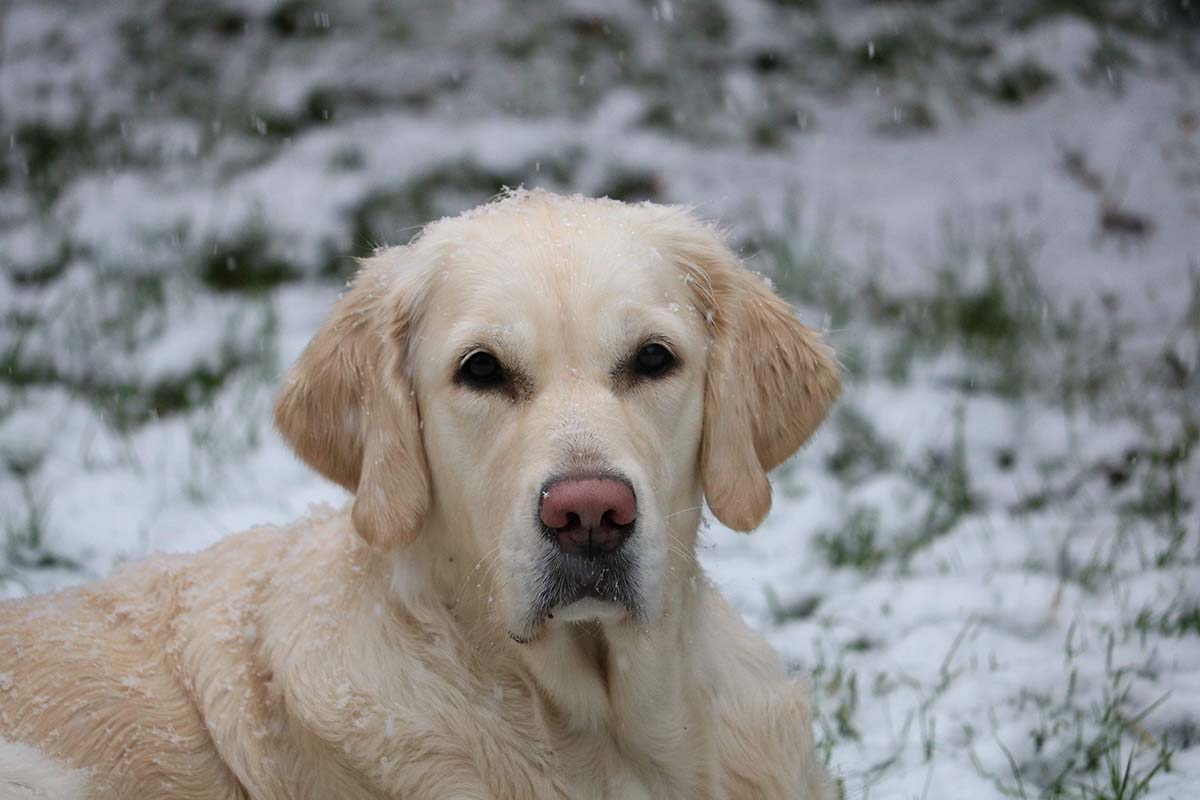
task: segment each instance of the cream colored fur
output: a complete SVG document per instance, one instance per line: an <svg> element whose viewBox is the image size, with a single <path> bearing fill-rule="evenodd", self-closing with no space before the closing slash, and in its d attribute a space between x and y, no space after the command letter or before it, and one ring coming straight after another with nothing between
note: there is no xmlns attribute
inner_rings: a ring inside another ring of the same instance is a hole
<svg viewBox="0 0 1200 800"><path fill-rule="evenodd" d="M88 798L500 798L781 798L813 800L829 797L825 773L814 751L807 693L707 581L694 555L703 497L721 520L742 531L757 526L771 505L766 472L796 450L818 425L839 391L832 353L761 281L740 266L716 234L680 209L518 192L460 217L433 223L415 243L372 257L288 377L277 404L277 426L303 460L356 494L348 509L318 511L296 524L241 533L198 555L151 559L82 589L0 605L0 736L37 748L69 769L89 772ZM636 490L639 527L626 545L636 558L637 608L587 601L542 617L533 612L548 541L535 524L539 486L558 471L618 469ZM455 369L472 347L494 352L516 377L505 392L479 393L454 382ZM631 383L619 366L648 336L669 340L681 366L665 378ZM0 794L12 763L12 746L0 742Z"/></svg>

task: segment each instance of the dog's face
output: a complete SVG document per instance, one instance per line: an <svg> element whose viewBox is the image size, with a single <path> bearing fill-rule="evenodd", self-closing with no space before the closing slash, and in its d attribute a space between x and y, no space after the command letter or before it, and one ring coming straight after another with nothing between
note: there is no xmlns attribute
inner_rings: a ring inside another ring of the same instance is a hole
<svg viewBox="0 0 1200 800"><path fill-rule="evenodd" d="M510 631L523 638L550 615L654 614L670 548L690 553L700 504L699 463L708 337L704 315L695 309L685 275L644 239L615 225L609 215L586 209L529 209L541 219L456 221L456 242L441 254L443 271L432 283L408 353L434 492L449 523L472 532L481 557L495 557Z"/></svg>
<svg viewBox="0 0 1200 800"><path fill-rule="evenodd" d="M415 244L373 258L297 365L278 402L277 423L299 453L320 471L356 492L354 522L360 534L378 547L395 547L428 526L455 539L454 552L483 569L499 613L513 638L525 642L550 620L654 620L673 575L688 574L703 493L718 518L739 530L754 527L770 507L766 471L795 450L816 426L837 393L837 373L828 351L759 280L745 271L711 232L677 209L558 197L539 192L516 194L475 213L433 224Z"/></svg>

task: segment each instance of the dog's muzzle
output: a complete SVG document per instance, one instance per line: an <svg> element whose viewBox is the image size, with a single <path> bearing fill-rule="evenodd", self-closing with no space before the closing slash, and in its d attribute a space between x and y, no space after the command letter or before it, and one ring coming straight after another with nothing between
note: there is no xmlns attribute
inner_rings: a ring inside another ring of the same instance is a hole
<svg viewBox="0 0 1200 800"><path fill-rule="evenodd" d="M639 615L642 603L637 577L637 548L630 544L636 537L638 519L636 494L630 481L622 476L606 473L593 473L552 479L543 484L537 508L537 521L548 544L538 569L538 583L531 612L535 624L553 617L553 612L581 600L591 599L620 605L634 615Z"/></svg>

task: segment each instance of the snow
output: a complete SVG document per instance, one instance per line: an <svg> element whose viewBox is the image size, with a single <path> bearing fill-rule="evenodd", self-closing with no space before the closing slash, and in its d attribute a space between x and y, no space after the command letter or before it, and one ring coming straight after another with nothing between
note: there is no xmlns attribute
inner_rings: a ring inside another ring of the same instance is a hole
<svg viewBox="0 0 1200 800"><path fill-rule="evenodd" d="M826 3L817 14L765 2L727 2L725 40L696 39L696 3L570 3L555 12L580 30L571 47L535 37L519 66L495 42L521 53L508 3L471 4L450 15L425 6L400 19L363 2L338 3L326 33L280 39L260 19L277 8L273 0L225 3L248 19L244 33L220 34L166 14L157 28L121 5L30 2L7 5L0 28L0 126L7 152L0 174L0 532L24 544L33 529L62 564L31 568L20 547L0 549L0 597L42 591L108 574L117 564L154 553L194 551L255 523L282 523L346 495L299 464L269 427L274 388L342 289L352 254L408 239L422 221L473 205L495 189L451 182L456 164L559 190L599 193L629 174L657 199L690 205L727 226L755 269L777 269L771 234L851 308L847 314L817 291L801 299L804 320L827 323L850 375L842 403L868 421L887 458L840 473L831 466L846 434L836 415L776 477L776 505L761 529L746 537L706 522L701 558L729 600L814 687L819 733L847 797L999 797L1038 793L1098 735L1148 770L1160 742L1174 752L1144 797L1185 798L1200 779L1200 632L1172 621L1199 606L1197 460L1190 449L1171 467L1170 448L1193 439L1199 339L1186 322L1200 251L1200 85L1195 64L1171 44L1059 14L1022 29L989 16L962 36L988 40L980 82L1032 59L1056 77L1051 88L1014 107L974 94L958 61L892 77L877 67L851 72L816 44L825 28L857 62L885 63L891 37L914 18L953 32L948 19L913 4ZM906 298L937 289L937 269L964 242L960 291L987 285L990 250L1016 242L1045 295L1044 316L1085 315L1074 340L1038 340L1019 356L1035 388L1016 395L967 386L990 361L953 344L912 358L899 378L887 366L900 329L872 304L871 286ZM58 193L28 183L17 131L29 121L68 127L80 119L120 123L90 164L85 146ZM205 258L256 225L267 232L269 250L306 277L259 291L216 291L193 277ZM826 547L865 513L874 548L912 550L874 562L832 564ZM970 505L937 532L930 522L959 468L967 479ZM160 74L160 44L212 75L211 86ZM182 384L180 407L147 415L121 393L172 392ZM916 96L937 119L932 131L888 128ZM365 197L392 193L382 230L354 228ZM1137 62L1088 72L1107 36ZM1066 372L1086 366L1109 375L1067 401ZM1105 229L1102 214L1113 207L1147 222L1144 233ZM302 122L314 89L331 89L331 120ZM775 49L789 63L771 76L746 66L760 49ZM755 143L748 132L761 116L779 132L775 144ZM673 128L646 123L664 101L683 120ZM1070 774L1068 797L1103 777L1080 768ZM1164 510L1171 480L1183 499L1174 522ZM213 371L223 375L212 392L188 385ZM137 29L146 34L147 60L132 57ZM1124 719L1137 724L1102 727L1109 705ZM608 24L624 43L588 39ZM1174 388L1164 352L1184 365ZM1104 347L1114 328L1123 346L1116 356ZM1148 496L1162 514L1131 512ZM1110 320L1102 295L1118 299Z"/></svg>

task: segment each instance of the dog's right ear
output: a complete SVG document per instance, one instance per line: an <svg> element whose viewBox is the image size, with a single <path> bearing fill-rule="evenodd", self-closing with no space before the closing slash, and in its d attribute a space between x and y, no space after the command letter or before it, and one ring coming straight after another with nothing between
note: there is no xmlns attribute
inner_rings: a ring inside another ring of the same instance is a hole
<svg viewBox="0 0 1200 800"><path fill-rule="evenodd" d="M430 498L429 475L421 437L419 410L403 364L415 301L411 277L397 275L396 263L401 247L364 261L349 291L339 301L286 378L275 406L275 425L298 456L325 477L355 493L352 518L359 536L382 551L410 542L421 527Z"/></svg>
<svg viewBox="0 0 1200 800"><path fill-rule="evenodd" d="M771 508L772 490L767 473L796 451L816 430L840 392L840 370L832 352L819 333L802 324L786 301L776 295L766 282L745 268L714 229L695 220L690 214L668 207L659 209L653 229L661 248L679 265L709 328L711 338L708 354L700 469L706 501L717 518L733 530L748 531L759 525Z"/></svg>

